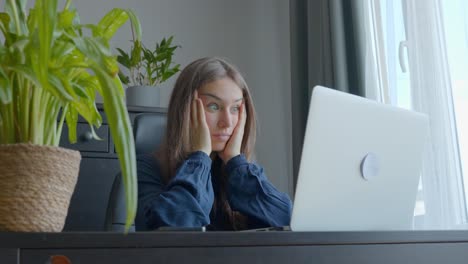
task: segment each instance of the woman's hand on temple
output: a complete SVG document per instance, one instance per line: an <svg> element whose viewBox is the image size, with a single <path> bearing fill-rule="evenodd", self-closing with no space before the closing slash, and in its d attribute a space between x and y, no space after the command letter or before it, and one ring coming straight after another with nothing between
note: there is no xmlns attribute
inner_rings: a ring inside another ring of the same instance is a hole
<svg viewBox="0 0 468 264"><path fill-rule="evenodd" d="M240 154L241 154L241 149L243 137L244 135L245 125L247 117L245 106L243 103L239 110L239 121L232 134L223 151L218 153L218 154L225 164L232 158Z"/></svg>
<svg viewBox="0 0 468 264"><path fill-rule="evenodd" d="M210 132L205 118L205 114L202 100L198 97L198 93L199 92L195 91L194 96L194 100L192 101L191 108L191 143L192 152L198 151L202 151L209 155L210 155L212 150Z"/></svg>

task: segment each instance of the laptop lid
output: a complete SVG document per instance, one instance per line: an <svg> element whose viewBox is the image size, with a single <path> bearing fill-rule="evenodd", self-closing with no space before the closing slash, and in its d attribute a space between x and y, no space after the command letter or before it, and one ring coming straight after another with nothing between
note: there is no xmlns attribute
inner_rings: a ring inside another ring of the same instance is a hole
<svg viewBox="0 0 468 264"><path fill-rule="evenodd" d="M319 86L313 88L310 105L296 189L291 224L292 231L397 230L412 230L412 221L420 173L423 147L428 135L428 119L426 115L379 103L368 99Z"/></svg>

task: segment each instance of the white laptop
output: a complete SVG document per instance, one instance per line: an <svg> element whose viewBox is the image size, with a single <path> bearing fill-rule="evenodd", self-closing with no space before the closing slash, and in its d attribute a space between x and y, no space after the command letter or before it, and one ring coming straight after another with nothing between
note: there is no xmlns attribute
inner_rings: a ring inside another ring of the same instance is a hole
<svg viewBox="0 0 468 264"><path fill-rule="evenodd" d="M423 148L428 136L428 119L426 115L383 104L367 99L316 85L313 90L310 105L294 201L294 205L290 227L292 231L352 231L375 230L412 230L412 222L419 179Z"/></svg>

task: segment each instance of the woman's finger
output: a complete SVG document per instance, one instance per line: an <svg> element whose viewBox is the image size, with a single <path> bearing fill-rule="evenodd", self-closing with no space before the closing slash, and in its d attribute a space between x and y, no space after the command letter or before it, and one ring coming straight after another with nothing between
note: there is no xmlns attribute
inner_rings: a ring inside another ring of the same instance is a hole
<svg viewBox="0 0 468 264"><path fill-rule="evenodd" d="M191 114L192 126L194 127L198 127L198 108L198 104L197 99L193 99L191 103Z"/></svg>
<svg viewBox="0 0 468 264"><path fill-rule="evenodd" d="M240 149L240 144L241 144L244 133L244 129L246 121L245 114L245 106L243 103L239 111L239 121L235 129L235 134L237 138L237 144Z"/></svg>
<svg viewBox="0 0 468 264"><path fill-rule="evenodd" d="M241 109L242 115L242 124L245 125L247 117L247 113L245 103L245 101L242 105Z"/></svg>
<svg viewBox="0 0 468 264"><path fill-rule="evenodd" d="M205 124L206 122L204 110L203 103L201 99L197 99L197 105L198 107L197 111L198 117L197 115L198 120L201 124Z"/></svg>
<svg viewBox="0 0 468 264"><path fill-rule="evenodd" d="M240 109L239 114L239 122L238 126L241 131L242 131L243 133L246 122L246 112L245 103L243 103Z"/></svg>

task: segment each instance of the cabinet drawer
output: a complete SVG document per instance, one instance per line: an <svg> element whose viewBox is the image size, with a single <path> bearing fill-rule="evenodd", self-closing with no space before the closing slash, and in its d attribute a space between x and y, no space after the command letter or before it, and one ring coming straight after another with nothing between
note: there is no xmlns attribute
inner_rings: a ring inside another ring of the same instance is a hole
<svg viewBox="0 0 468 264"><path fill-rule="evenodd" d="M66 256L73 264L78 263L121 264L131 263L146 264L162 263L169 264L191 263L216 264L220 263L227 264L250 263L267 263L271 264L280 263L314 263L313 259L314 253L318 255L315 248L307 246L297 247L290 246L280 247L203 247L199 247L147 248L105 248L93 249L89 248L75 249L26 249L22 250L20 264L40 264L47 263L51 256L56 255ZM346 263L344 262L322 262L329 264L335 263ZM367 263L379 263L378 262L364 262Z"/></svg>
<svg viewBox="0 0 468 264"><path fill-rule="evenodd" d="M89 124L85 123L77 123L77 141L75 144L71 144L68 139L68 128L65 123L63 128L62 135L60 142L60 146L71 149L87 152L101 152L105 153L109 152L109 130L108 125L101 125L100 129L95 129L96 134L103 140L97 140L92 138L91 130Z"/></svg>
<svg viewBox="0 0 468 264"><path fill-rule="evenodd" d="M19 263L18 261L19 249L11 248L0 248L0 263L5 264L15 264Z"/></svg>

